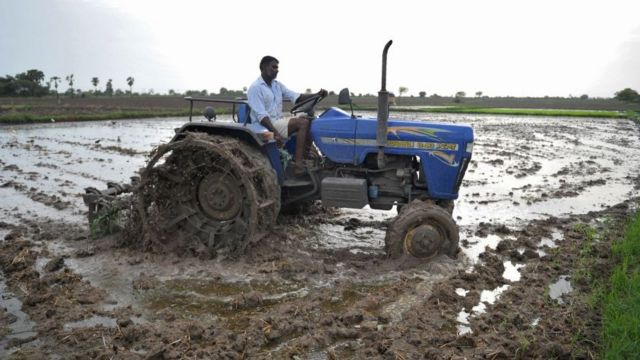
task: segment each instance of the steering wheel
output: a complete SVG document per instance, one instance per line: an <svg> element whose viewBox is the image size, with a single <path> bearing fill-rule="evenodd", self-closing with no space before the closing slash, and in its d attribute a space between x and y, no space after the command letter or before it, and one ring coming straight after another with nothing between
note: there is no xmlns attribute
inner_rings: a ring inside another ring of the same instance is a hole
<svg viewBox="0 0 640 360"><path fill-rule="evenodd" d="M310 116L313 116L314 107L325 97L319 94L315 94L302 101L296 104L291 108L290 112L295 115L295 114L303 112Z"/></svg>

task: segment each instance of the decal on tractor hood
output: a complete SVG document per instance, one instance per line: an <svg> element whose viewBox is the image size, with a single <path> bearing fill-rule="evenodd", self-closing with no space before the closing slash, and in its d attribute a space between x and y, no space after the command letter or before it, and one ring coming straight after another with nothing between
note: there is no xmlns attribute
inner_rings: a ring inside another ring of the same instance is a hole
<svg viewBox="0 0 640 360"><path fill-rule="evenodd" d="M437 133L448 133L448 130L431 128L421 127L398 126L394 127L389 127L387 130L387 135L392 134L396 136L396 138L400 138L400 135L397 133L403 133L412 135L425 136L431 139L441 141L442 139L437 136Z"/></svg>
<svg viewBox="0 0 640 360"><path fill-rule="evenodd" d="M458 144L454 143L446 143L428 142L412 141L392 140L388 140L386 145L387 147L404 148L412 148L428 150L454 151L458 151ZM375 139L350 139L331 137L321 137L321 141L327 144L350 145L377 146L377 143Z"/></svg>

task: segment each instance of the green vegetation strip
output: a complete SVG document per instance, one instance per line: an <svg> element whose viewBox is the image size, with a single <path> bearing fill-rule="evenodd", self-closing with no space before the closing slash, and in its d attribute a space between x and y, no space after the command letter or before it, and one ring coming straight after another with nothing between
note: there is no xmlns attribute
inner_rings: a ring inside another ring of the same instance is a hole
<svg viewBox="0 0 640 360"><path fill-rule="evenodd" d="M640 353L640 211L638 211L626 231L624 238L613 245L612 252L619 261L613 271L610 281L610 290L604 295L603 314L603 346L605 359L626 359L637 358Z"/></svg>
<svg viewBox="0 0 640 360"><path fill-rule="evenodd" d="M158 117L188 116L190 111L171 111L120 111L100 113L90 114L67 114L37 115L25 113L11 113L0 115L0 124L18 124L39 123L57 121L84 121L99 120L128 119Z"/></svg>
<svg viewBox="0 0 640 360"><path fill-rule="evenodd" d="M449 107L445 108L431 108L419 109L423 112L438 113L460 113L483 114L512 115L539 116L557 116L580 117L615 118L623 118L628 117L626 113L615 111L574 110L562 109L528 109L506 108L482 108L460 107Z"/></svg>
<svg viewBox="0 0 640 360"><path fill-rule="evenodd" d="M628 111L624 112L620 111L590 110L552 109L536 109L514 108L486 108L474 107L452 106L447 107L421 108L390 107L392 112L411 112L434 113L451 113L474 114L499 115L543 116L562 117L582 117L605 118L623 118L638 119L638 113L633 111ZM377 111L376 107L360 106L354 106L354 110ZM340 107L344 110L349 110L349 107Z"/></svg>

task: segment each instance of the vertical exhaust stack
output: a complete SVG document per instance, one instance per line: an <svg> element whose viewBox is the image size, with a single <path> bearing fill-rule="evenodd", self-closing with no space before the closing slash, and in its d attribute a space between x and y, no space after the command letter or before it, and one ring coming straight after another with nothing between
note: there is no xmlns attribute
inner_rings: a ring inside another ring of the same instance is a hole
<svg viewBox="0 0 640 360"><path fill-rule="evenodd" d="M378 93L378 103L377 126L376 142L378 147L377 164L379 169L386 167L386 161L384 153L384 149L387 143L387 126L389 114L389 93L386 89L387 52L392 43L392 40L387 42L384 48L382 58L382 83L380 91Z"/></svg>

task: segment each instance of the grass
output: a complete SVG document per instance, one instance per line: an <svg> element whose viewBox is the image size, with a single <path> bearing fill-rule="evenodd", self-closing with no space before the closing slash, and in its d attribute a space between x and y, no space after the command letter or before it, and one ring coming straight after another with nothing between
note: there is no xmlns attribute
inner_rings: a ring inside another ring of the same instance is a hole
<svg viewBox="0 0 640 360"><path fill-rule="evenodd" d="M495 115L537 116L564 117L578 117L609 118L613 119L622 118L628 118L636 121L640 121L640 113L632 110L623 111L605 110L562 109L541 109L519 108L492 108L464 106L448 106L429 108L405 108L401 107L391 107L391 112L410 112L433 113L447 113L470 114ZM377 111L377 108L373 106L354 106L354 110ZM349 108L342 106L343 110L349 111Z"/></svg>
<svg viewBox="0 0 640 360"><path fill-rule="evenodd" d="M29 98L0 98L0 124L42 123L54 121L76 121L179 116L187 116L189 106L182 96L101 96L89 97L61 97L59 105L55 97ZM640 122L640 110L637 104L622 103L613 99L522 98L465 98L463 103L455 103L454 98L448 97L397 97L397 105L390 109L395 112L452 113L539 116L593 117L606 118L629 118ZM353 96L353 105L356 110L377 111L377 96ZM337 96L331 95L320 104L319 110L337 105ZM203 107L208 104L196 103L194 107L194 114L201 115ZM214 105L219 115L230 111L230 107ZM232 99L219 95L212 95L216 98Z"/></svg>
<svg viewBox="0 0 640 360"><path fill-rule="evenodd" d="M443 108L430 108L420 109L421 112L436 113L453 113L476 114L514 115L529 116L545 116L578 117L614 118L626 118L627 114L623 112L613 111L587 110L555 109L527 109L505 108L487 108L465 107L447 107Z"/></svg>
<svg viewBox="0 0 640 360"><path fill-rule="evenodd" d="M35 123L52 122L52 119L56 121L84 121L99 120L128 119L158 117L188 116L190 111L114 111L102 113L86 114L65 114L39 115L27 113L9 113L0 115L0 124L14 124Z"/></svg>
<svg viewBox="0 0 640 360"><path fill-rule="evenodd" d="M603 347L604 351L603 358L608 359L626 359L637 358L640 353L640 211L638 211L630 224L627 228L624 237L613 245L612 252L618 261L610 278L609 288L603 296Z"/></svg>
<svg viewBox="0 0 640 360"><path fill-rule="evenodd" d="M112 234L119 231L122 227L120 223L121 221L121 215L119 207L109 207L105 209L102 209L94 219L90 223L90 232L93 237L99 237Z"/></svg>
<svg viewBox="0 0 640 360"><path fill-rule="evenodd" d="M574 230L583 234L585 238L579 249L577 249L579 255L574 272L573 277L575 281L579 282L583 281L593 286L595 279L592 269L595 261L594 256L594 242L601 238L605 238L608 234L599 234L596 229L588 225L580 223L575 226Z"/></svg>

